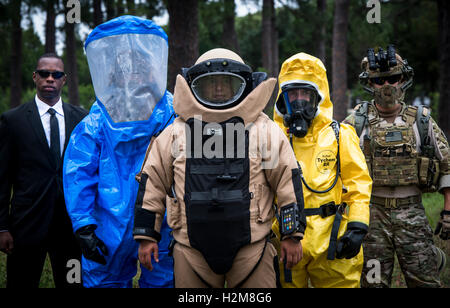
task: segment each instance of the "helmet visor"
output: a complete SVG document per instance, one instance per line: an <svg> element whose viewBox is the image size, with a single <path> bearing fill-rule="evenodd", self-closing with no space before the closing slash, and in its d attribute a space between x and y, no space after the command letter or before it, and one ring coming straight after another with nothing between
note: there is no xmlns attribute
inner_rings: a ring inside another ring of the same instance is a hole
<svg viewBox="0 0 450 308"><path fill-rule="evenodd" d="M242 95L246 87L246 82L244 78L237 74L226 72L213 72L201 75L194 79L191 85L191 89L198 100L205 105L215 108L224 108L236 102Z"/></svg>

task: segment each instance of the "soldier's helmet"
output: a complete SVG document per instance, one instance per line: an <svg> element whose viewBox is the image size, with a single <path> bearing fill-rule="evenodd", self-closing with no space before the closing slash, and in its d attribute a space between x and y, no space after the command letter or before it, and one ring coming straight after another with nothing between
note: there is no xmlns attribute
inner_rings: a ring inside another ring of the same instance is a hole
<svg viewBox="0 0 450 308"><path fill-rule="evenodd" d="M383 85L387 80L391 85L398 81L400 82L403 92L413 85L412 84L414 73L413 68L408 65L408 61L395 52L395 49L393 45L389 45L386 51L379 47L377 54L372 48L368 48L367 55L361 62L361 66L362 72L359 76L360 83L363 85L365 90L372 93L372 85L375 83L381 85Z"/></svg>

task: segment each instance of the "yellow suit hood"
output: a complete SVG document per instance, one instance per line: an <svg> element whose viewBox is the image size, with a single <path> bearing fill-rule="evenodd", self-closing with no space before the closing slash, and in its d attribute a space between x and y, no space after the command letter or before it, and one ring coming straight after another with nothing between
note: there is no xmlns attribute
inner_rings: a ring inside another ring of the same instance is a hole
<svg viewBox="0 0 450 308"><path fill-rule="evenodd" d="M305 53L300 53L288 58L283 64L279 76L279 86L277 100L275 107L274 120L283 124L284 104L281 88L290 83L304 83L309 84L315 87L321 98L316 115L310 127L314 127L314 130L320 129L330 124L333 116L333 106L330 99L329 88L326 72L326 70L321 60ZM306 138L313 133L309 128Z"/></svg>

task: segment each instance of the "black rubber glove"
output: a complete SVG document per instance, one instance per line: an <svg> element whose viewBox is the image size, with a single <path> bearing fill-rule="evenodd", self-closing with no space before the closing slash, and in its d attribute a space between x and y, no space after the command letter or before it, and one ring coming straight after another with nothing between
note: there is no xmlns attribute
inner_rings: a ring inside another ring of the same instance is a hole
<svg viewBox="0 0 450 308"><path fill-rule="evenodd" d="M435 235L439 235L440 238L444 240L449 240L450 238L450 211L443 210L440 214L440 219L435 230Z"/></svg>
<svg viewBox="0 0 450 308"><path fill-rule="evenodd" d="M100 264L105 265L107 260L103 257L108 255L108 251L106 246L103 241L98 238L94 232L97 227L96 225L88 225L81 228L76 231L75 235L80 245L81 251L85 258L96 262Z"/></svg>
<svg viewBox="0 0 450 308"><path fill-rule="evenodd" d="M364 238L368 231L360 228L354 227L347 230L342 237L338 240L336 252L336 258L339 259L345 258L350 259L356 256L360 251L362 243Z"/></svg>

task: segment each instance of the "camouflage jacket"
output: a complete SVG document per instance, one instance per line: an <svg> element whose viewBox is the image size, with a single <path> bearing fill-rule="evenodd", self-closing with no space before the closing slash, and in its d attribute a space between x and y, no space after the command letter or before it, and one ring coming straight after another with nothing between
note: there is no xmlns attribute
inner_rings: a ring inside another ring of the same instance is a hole
<svg viewBox="0 0 450 308"><path fill-rule="evenodd" d="M442 131L430 116L430 111L427 107L419 108L402 103L402 109L394 121L395 125L390 125L387 121L380 117L377 109L373 102L364 102L356 106L353 111L343 122L351 125L355 128L360 139L360 145L365 155L369 168L372 167L374 152L372 139L374 139L372 132L375 131L380 135L380 130L386 129L386 136L390 127L399 127L403 125L410 128L406 133L412 136L412 152L417 153L417 157L422 160L418 162L414 170L419 178L421 169L426 170L431 166L433 159L436 165L433 167L438 171L434 173L436 187L426 189L422 186L415 184L408 185L408 181L398 181L397 185L383 185L382 182L374 183L374 190L373 194L383 197L396 197L400 198L417 194L421 191L440 190L445 187L450 187L450 153L448 141ZM386 163L386 169L393 167L390 163ZM383 188L383 186L396 186L395 189L393 187ZM380 171L379 162L376 167ZM403 169L409 169L405 165ZM406 172L410 172L410 170L402 170ZM405 161L404 164L411 163Z"/></svg>

